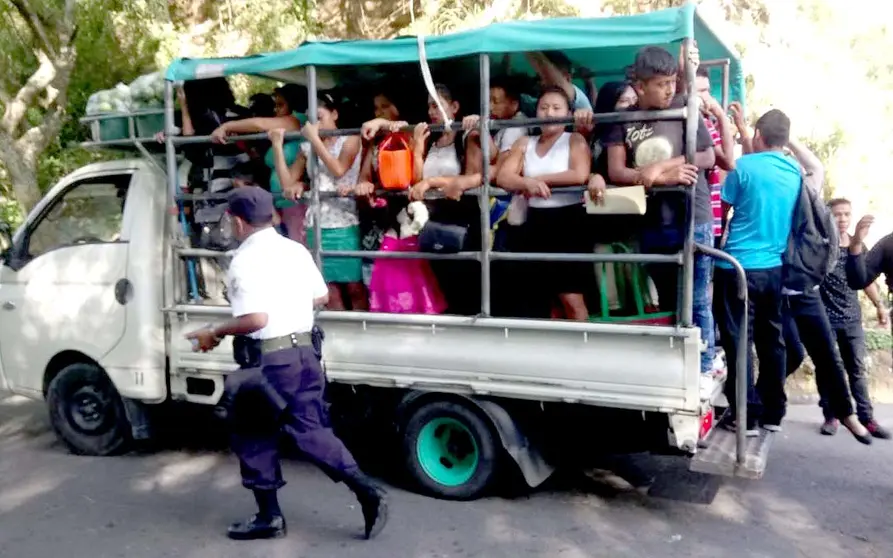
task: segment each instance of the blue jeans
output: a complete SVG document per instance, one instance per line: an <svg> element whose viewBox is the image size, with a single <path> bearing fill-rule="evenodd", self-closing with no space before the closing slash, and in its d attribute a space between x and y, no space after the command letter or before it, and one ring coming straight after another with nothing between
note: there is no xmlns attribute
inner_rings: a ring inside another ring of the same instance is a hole
<svg viewBox="0 0 893 558"><path fill-rule="evenodd" d="M709 286L712 276L712 258L702 254L695 254L693 277L693 323L701 329L701 338L706 344L706 351L701 354L701 373L712 372L715 355L715 331L711 300L709 294ZM713 247L713 223L695 224L694 242Z"/></svg>

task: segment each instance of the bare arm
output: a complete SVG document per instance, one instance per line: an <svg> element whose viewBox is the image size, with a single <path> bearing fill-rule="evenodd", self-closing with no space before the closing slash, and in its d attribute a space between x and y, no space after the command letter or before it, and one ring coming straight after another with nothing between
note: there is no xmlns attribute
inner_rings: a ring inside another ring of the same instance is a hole
<svg viewBox="0 0 893 558"><path fill-rule="evenodd" d="M572 84L562 73L559 69L555 67L543 53L537 52L531 52L526 54L528 61L544 83L552 86L559 87L564 90L568 97L573 103L576 97L576 91Z"/></svg>
<svg viewBox="0 0 893 558"><path fill-rule="evenodd" d="M882 308L882 299L881 299L878 287L876 283L872 283L864 289L867 296L872 303L875 308Z"/></svg>
<svg viewBox="0 0 893 558"><path fill-rule="evenodd" d="M195 129L192 121L187 102L187 98L182 88L178 88L178 98L181 108L181 125L182 123L181 134L184 136L195 136Z"/></svg>
<svg viewBox="0 0 893 558"><path fill-rule="evenodd" d="M289 115L290 116L272 117L267 118L261 117L230 121L222 125L221 129L228 135L258 133L280 128L289 131L296 131L300 129L300 123L296 117Z"/></svg>
<svg viewBox="0 0 893 558"><path fill-rule="evenodd" d="M359 182L372 182L372 155L374 150L372 145L369 145L364 152L359 175Z"/></svg>
<svg viewBox="0 0 893 558"><path fill-rule="evenodd" d="M288 166L285 158L283 144L273 139L272 144L274 167L282 189L284 191L299 182L304 172L306 164L306 157L300 152L291 167Z"/></svg>
<svg viewBox="0 0 893 558"><path fill-rule="evenodd" d="M499 186L508 191L520 191L525 189L524 177L522 177L524 156L527 147L528 137L522 137L517 140L510 151L508 156L504 162L499 168L496 180Z"/></svg>
<svg viewBox="0 0 893 558"><path fill-rule="evenodd" d="M805 181L814 192L821 195L824 185L824 178L825 174L824 167L820 160L804 145L797 140L791 139L788 145L794 155L804 169L806 176Z"/></svg>
<svg viewBox="0 0 893 558"><path fill-rule="evenodd" d="M750 154L754 152L752 138L745 120L742 107L740 103L736 101L730 104L729 107L734 123L739 135L743 154Z"/></svg>
<svg viewBox="0 0 893 558"><path fill-rule="evenodd" d="M483 153L481 148L480 137L480 133L473 133L468 136L466 140L465 159L465 168L463 174L468 175L481 174L483 169ZM491 169L493 164L498 164L497 147L492 138L489 138L490 148L490 155Z"/></svg>
<svg viewBox="0 0 893 558"><path fill-rule="evenodd" d="M415 128L413 134L413 146L412 150L413 156L413 184L423 181L423 170L425 157L427 149L427 141L430 136L430 132L428 129L428 125L424 123L419 123Z"/></svg>
<svg viewBox="0 0 893 558"><path fill-rule="evenodd" d="M724 171L729 171L734 170L735 166L734 137L732 130L732 125L722 108L720 104L714 101L710 108L711 114L715 117L717 129L721 137L722 146L715 146L716 167L717 166Z"/></svg>
<svg viewBox="0 0 893 558"><path fill-rule="evenodd" d="M703 170L712 169L716 164L716 153L714 149L710 149L703 151L699 151L695 153L694 164L698 168Z"/></svg>

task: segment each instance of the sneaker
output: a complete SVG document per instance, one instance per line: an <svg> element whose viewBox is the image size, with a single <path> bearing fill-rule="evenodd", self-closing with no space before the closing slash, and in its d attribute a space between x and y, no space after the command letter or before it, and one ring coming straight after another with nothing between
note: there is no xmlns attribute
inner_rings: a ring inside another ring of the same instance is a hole
<svg viewBox="0 0 893 558"><path fill-rule="evenodd" d="M835 419L827 419L823 424L820 429L820 434L827 436L833 436L837 433L839 426L839 420Z"/></svg>
<svg viewBox="0 0 893 558"><path fill-rule="evenodd" d="M863 423L867 429L874 438L883 439L887 440L891 438L891 432L877 423L874 419L866 423Z"/></svg>
<svg viewBox="0 0 893 558"><path fill-rule="evenodd" d="M778 433L782 432L782 428L780 424L768 423L763 423L762 428L770 432L777 433Z"/></svg>

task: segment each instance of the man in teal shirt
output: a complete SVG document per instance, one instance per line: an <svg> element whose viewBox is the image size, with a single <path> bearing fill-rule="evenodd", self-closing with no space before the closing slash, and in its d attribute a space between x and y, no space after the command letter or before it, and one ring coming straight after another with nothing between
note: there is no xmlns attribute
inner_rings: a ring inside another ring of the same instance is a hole
<svg viewBox="0 0 893 558"><path fill-rule="evenodd" d="M772 109L758 120L753 140L755 153L743 156L736 163L736 169L728 175L722 189L722 201L734 209L724 250L737 259L746 270L748 291L748 324L747 339L755 344L761 368L758 381L754 387L752 351L748 352L747 371L736 370L738 340L743 333L739 327L743 304L737 295L737 275L730 265L720 260L716 264L714 284L714 310L727 360L729 373L724 387L730 410L721 423L727 427L734 427L736 400L736 377L739 372L747 373L747 435L758 435L757 425L762 425L771 430L780 424L785 414L786 400L784 389L786 357L782 323L782 260L791 230L794 206L799 198L801 183L800 164L784 152L790 137L790 120L782 111Z"/></svg>

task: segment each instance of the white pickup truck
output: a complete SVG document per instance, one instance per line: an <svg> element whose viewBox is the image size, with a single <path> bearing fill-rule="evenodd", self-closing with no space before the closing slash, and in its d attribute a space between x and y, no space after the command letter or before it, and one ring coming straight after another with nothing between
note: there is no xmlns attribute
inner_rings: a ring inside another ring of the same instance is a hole
<svg viewBox="0 0 893 558"><path fill-rule="evenodd" d="M327 333L323 353L335 415L346 419L347 437L381 441L380 448L400 447L400 457L422 490L444 498L473 498L481 494L503 468L515 466L530 486L541 484L566 457L635 451L675 452L691 456L693 470L754 478L762 476L772 433L745 441L744 435L713 428L715 403L722 403L723 378L700 375L700 332L691 323L691 265L694 246L690 239L681 254L660 257L685 267L689 283L683 301L689 317L672 326L497 318L489 316L399 315L362 312L320 312L318 322ZM290 52L240 60L179 61L169 69L166 91L166 158L150 155L143 146L154 139L134 136L132 121L129 142L143 153L143 158L90 165L71 174L50 190L8 242L0 270L0 380L7 389L30 398L46 398L53 428L76 454L105 455L123 451L129 442L151 437L148 408L170 400L215 406L222 395L225 377L237 370L229 341L209 353L195 353L183 333L228 318L226 303L195 296L195 262L227 259L226 253L191 248L173 197L183 190L184 165L176 146L208 138L174 138L173 79L199 79L241 72L305 81L310 91L310 119L315 119L316 65L339 64L373 48L340 51L339 45L308 45ZM485 37L532 37L519 52L548 50L547 38L561 33L577 56L614 65L592 41L613 24L612 20L576 20L526 22L474 31ZM636 17L647 28L664 34L667 22L688 21L691 25L673 27L661 40L692 40L691 33L710 33L690 6ZM456 36L439 37L428 57L480 57L481 114L488 114L489 58L469 47L479 43ZM664 111L673 115L600 114L601 122L648 118L687 119L690 131L697 128L698 111L691 100L687 108ZM390 41L392 61L419 64L414 38ZM720 42L704 40L701 55L712 47L728 86L729 52ZM512 255L486 251L473 255L485 264ZM517 26L544 27L545 33L516 33ZM686 74L693 83L695 70L689 60ZM527 126L511 120L491 125ZM694 135L686 139L693 157ZM593 254L588 261L612 261ZM482 131L492 123L482 118Z"/></svg>
<svg viewBox="0 0 893 558"><path fill-rule="evenodd" d="M548 327L536 320L419 316L417 324L406 324L406 316L352 312L321 312L318 319L327 334L323 358L330 382L351 386L351 390L338 390L352 413L385 413L403 440L406 460L429 491L444 496L476 497L496 473L500 453L510 456L533 487L549 476L552 441L583 442L611 451L614 439L636 450L675 450L693 455L712 424L714 401L723 383L699 375L699 334L696 328L552 322ZM237 369L229 342L206 354L193 352L183 333L227 318L229 308L177 301L187 288L177 218L170 214L165 177L151 161L137 159L88 165L65 178L46 195L11 239L0 269L0 378L10 391L30 398L46 398L54 429L75 453L103 455L122 451L128 441L151 435L145 407L171 399L213 405L221 396L225 376Z"/></svg>

